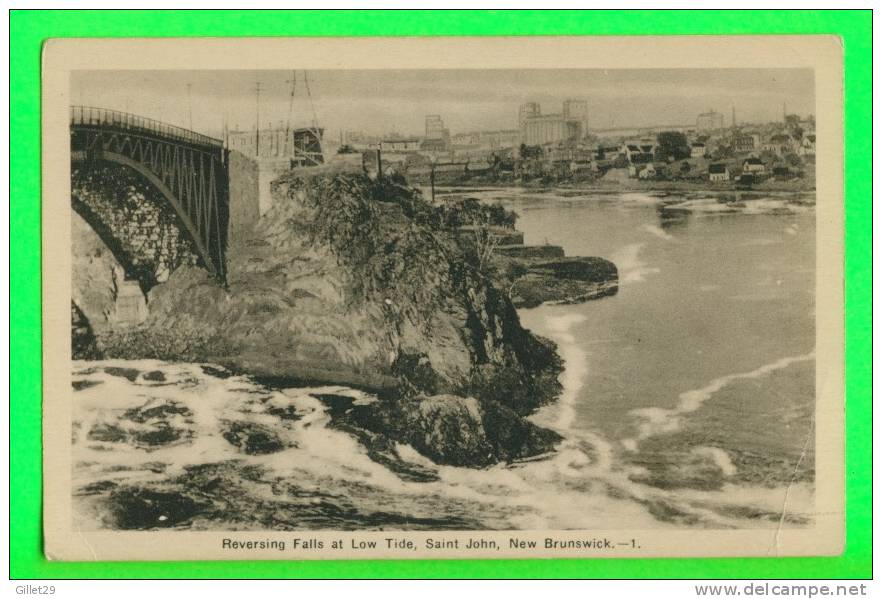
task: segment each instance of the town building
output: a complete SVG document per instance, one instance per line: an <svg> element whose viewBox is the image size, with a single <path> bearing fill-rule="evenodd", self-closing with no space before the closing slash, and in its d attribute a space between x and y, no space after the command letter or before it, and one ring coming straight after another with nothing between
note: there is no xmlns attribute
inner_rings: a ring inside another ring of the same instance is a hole
<svg viewBox="0 0 882 599"><path fill-rule="evenodd" d="M347 145L356 150L362 151L370 149L376 149L380 141L379 137L359 131L343 131L341 137L341 145Z"/></svg>
<svg viewBox="0 0 882 599"><path fill-rule="evenodd" d="M579 173L594 173L598 172L598 164L592 158L587 160L573 160L569 165L570 172L574 174Z"/></svg>
<svg viewBox="0 0 882 599"><path fill-rule="evenodd" d="M519 110L519 120L522 142L528 145L537 145L556 144L562 142L572 143L581 140L587 131L587 103L580 100L567 100L563 104L561 113L543 115L538 103L533 102L522 105Z"/></svg>
<svg viewBox="0 0 882 599"><path fill-rule="evenodd" d="M636 140L627 142L624 146L623 152L631 164L641 164L649 162L654 159L656 144L653 140L647 139L642 140Z"/></svg>
<svg viewBox="0 0 882 599"><path fill-rule="evenodd" d="M442 139L424 139L420 144L420 151L429 154L435 154L447 151L449 146L449 144Z"/></svg>
<svg viewBox="0 0 882 599"><path fill-rule="evenodd" d="M757 149L759 145L759 135L736 135L733 139L733 148L736 152L741 153L751 152Z"/></svg>
<svg viewBox="0 0 882 599"><path fill-rule="evenodd" d="M562 143L554 146L546 147L544 156L546 160L552 162L573 162L582 163L591 162L594 157L594 153L593 149L583 146Z"/></svg>
<svg viewBox="0 0 882 599"><path fill-rule="evenodd" d="M738 187L743 188L748 188L754 184L758 182L758 178L757 174L748 172L743 172L736 180Z"/></svg>
<svg viewBox="0 0 882 599"><path fill-rule="evenodd" d="M763 144L763 149L767 151L772 152L778 155L783 155L793 151L793 140L788 134L778 134L772 136L768 141Z"/></svg>
<svg viewBox="0 0 882 599"><path fill-rule="evenodd" d="M523 129L523 140L528 145L542 145L563 142L574 142L579 140L582 135L581 122L565 119L562 114L550 114L531 117L526 120Z"/></svg>
<svg viewBox="0 0 882 599"><path fill-rule="evenodd" d="M721 182L730 180L730 174L726 165L722 163L716 163L709 165L708 170L709 180L712 182Z"/></svg>
<svg viewBox="0 0 882 599"><path fill-rule="evenodd" d="M803 136L799 149L798 153L801 155L815 155L816 149L816 134L808 134Z"/></svg>
<svg viewBox="0 0 882 599"><path fill-rule="evenodd" d="M419 151L422 142L419 138L413 137L408 138L397 138L383 139L380 143L380 148L382 151L393 152L414 152Z"/></svg>
<svg viewBox="0 0 882 599"><path fill-rule="evenodd" d="M608 142L601 142L596 145L595 150L595 156L598 160L613 159L624 151L621 144Z"/></svg>
<svg viewBox="0 0 882 599"><path fill-rule="evenodd" d="M440 115L426 115L425 120L425 140L440 140L446 142L450 136L449 130L444 127L444 123Z"/></svg>
<svg viewBox="0 0 882 599"><path fill-rule="evenodd" d="M756 157L751 157L744 160L742 166L742 170L744 173L748 173L756 175L764 173L766 168L764 163L760 159Z"/></svg>
<svg viewBox="0 0 882 599"><path fill-rule="evenodd" d="M776 180L785 180L793 178L794 176L789 167L785 166L775 166L772 170L772 174Z"/></svg>
<svg viewBox="0 0 882 599"><path fill-rule="evenodd" d="M707 149L705 143L693 143L690 149L690 157L694 158L698 158L703 157L706 153Z"/></svg>
<svg viewBox="0 0 882 599"><path fill-rule="evenodd" d="M530 102L523 104L519 107L518 122L519 129L523 129L527 119L541 115L541 111L539 103L533 102Z"/></svg>
<svg viewBox="0 0 882 599"><path fill-rule="evenodd" d="M657 173L654 165L650 162L640 169L637 176L641 179L650 179L655 178Z"/></svg>
<svg viewBox="0 0 882 599"><path fill-rule="evenodd" d="M518 130L495 130L493 131L486 131L468 132L456 134L450 137L450 144L455 147L464 146L482 148L489 150L496 150L504 148L512 148L518 146L521 142L521 132Z"/></svg>
<svg viewBox="0 0 882 599"><path fill-rule="evenodd" d="M569 99L563 102L562 110L564 119L571 120L575 120L580 122L583 136L588 133L588 104L586 100Z"/></svg>
<svg viewBox="0 0 882 599"><path fill-rule="evenodd" d="M705 113L699 114L696 120L696 130L710 130L723 128L723 115L720 113L713 110Z"/></svg>

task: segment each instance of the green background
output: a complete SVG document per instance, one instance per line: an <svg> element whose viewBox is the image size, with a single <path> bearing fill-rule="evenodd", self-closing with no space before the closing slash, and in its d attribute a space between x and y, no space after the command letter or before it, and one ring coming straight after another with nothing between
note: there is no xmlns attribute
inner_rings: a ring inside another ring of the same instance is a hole
<svg viewBox="0 0 882 599"><path fill-rule="evenodd" d="M12 578L107 578L396 577L781 578L871 578L871 197L872 13L864 11L10 11L10 302L10 574ZM41 548L41 436L40 141L40 50L45 39L56 37L285 36L548 35L648 35L653 34L835 34L841 36L844 48L846 282L847 542L843 556L827 558L505 560L250 562L61 563L45 561Z"/></svg>

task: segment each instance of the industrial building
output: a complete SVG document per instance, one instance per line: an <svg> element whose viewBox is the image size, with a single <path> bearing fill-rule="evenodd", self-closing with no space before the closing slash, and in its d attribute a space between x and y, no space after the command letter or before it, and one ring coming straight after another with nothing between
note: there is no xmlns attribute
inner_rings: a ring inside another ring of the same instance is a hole
<svg viewBox="0 0 882 599"><path fill-rule="evenodd" d="M701 130L710 130L723 128L723 114L712 110L708 112L699 114L696 120L696 129Z"/></svg>
<svg viewBox="0 0 882 599"><path fill-rule="evenodd" d="M564 142L576 142L582 139L587 132L588 109L587 102L580 100L568 100L563 103L561 113L543 115L538 103L532 102L521 105L519 111L519 121L523 143L530 145L539 145L554 144Z"/></svg>

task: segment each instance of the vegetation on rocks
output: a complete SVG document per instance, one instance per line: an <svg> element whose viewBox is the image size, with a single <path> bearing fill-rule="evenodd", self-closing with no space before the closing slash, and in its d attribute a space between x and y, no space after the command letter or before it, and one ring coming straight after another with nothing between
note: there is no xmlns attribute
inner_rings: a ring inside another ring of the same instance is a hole
<svg viewBox="0 0 882 599"><path fill-rule="evenodd" d="M369 439L380 455L384 442L376 436L408 442L440 462L479 466L549 451L560 438L522 419L558 395L561 363L553 344L524 330L508 294L458 241L451 229L476 220L511 227L515 217L507 211L469 201L458 207L439 208L425 201L418 192L389 177L377 181L361 175L297 176L293 173L274 182L274 205L251 232L230 245L228 252L228 289L223 289L198 268L182 267L150 292L148 320L138 327L107 332L97 340L105 356L219 363L235 371L275 378L281 385L308 382L343 384L378 391L383 399L371 426L352 427L363 442ZM236 432L236 442L247 446L245 436Z"/></svg>

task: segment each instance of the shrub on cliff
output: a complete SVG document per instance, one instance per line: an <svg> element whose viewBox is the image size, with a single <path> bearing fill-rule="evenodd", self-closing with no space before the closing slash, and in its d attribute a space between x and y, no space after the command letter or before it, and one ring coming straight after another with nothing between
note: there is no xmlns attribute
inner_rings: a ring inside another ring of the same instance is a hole
<svg viewBox="0 0 882 599"><path fill-rule="evenodd" d="M473 256L462 249L450 230L435 220L439 212L418 193L389 178L377 182L361 175L322 175L302 177L291 174L276 182L274 204L248 235L231 244L228 253L228 288L219 287L202 269L183 267L149 293L149 319L138 328L107 334L101 340L108 357L146 357L221 364L236 371L273 378L280 385L328 383L361 387L379 392L384 418L374 414L378 426L370 428L376 453L412 438L390 424L405 420L421 430L409 431L427 444L423 453L466 465L481 465L549 450L557 438L522 424L522 417L557 397L561 365L553 346L524 330L508 295L477 267ZM448 424L469 416L480 436L457 439ZM446 396L427 405L421 416L409 411L414 397ZM450 395L479 402L481 418L463 407ZM520 431L529 432L529 444L519 439Z"/></svg>
<svg viewBox="0 0 882 599"><path fill-rule="evenodd" d="M540 340L522 327L511 301L481 270L472 252L465 251L450 233L449 226L484 218L499 226L513 226L516 216L501 206L485 206L473 199L443 207L433 207L416 191L388 181L375 181L366 177L338 176L334 177L290 178L284 182L289 200L302 203L313 210L308 229L313 243L329 246L348 274L349 300L355 304L381 305L395 359L392 369L401 382L404 394L456 393L495 400L523 415L554 399L559 391L558 375L562 367L552 344ZM449 338L452 334L458 336L469 353L466 367ZM385 215L382 203L400 206L403 218L391 221Z"/></svg>
<svg viewBox="0 0 882 599"><path fill-rule="evenodd" d="M490 205L484 204L475 198L458 198L446 202L436 208L437 216L436 224L444 228L453 229L468 225L493 226L514 229L518 216L514 211L507 210L502 204L498 203Z"/></svg>

